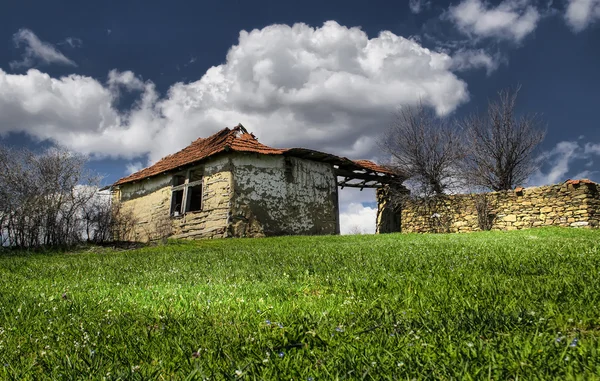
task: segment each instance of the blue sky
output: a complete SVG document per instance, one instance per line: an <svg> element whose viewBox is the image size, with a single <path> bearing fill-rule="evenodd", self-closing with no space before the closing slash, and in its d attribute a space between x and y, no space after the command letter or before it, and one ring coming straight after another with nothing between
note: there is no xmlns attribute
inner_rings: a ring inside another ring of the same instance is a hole
<svg viewBox="0 0 600 381"><path fill-rule="evenodd" d="M535 1L531 0L381 1L344 1L104 2L3 2L0 6L0 140L5 144L41 149L58 143L91 156L91 168L104 174L106 184L183 147L195 139L241 122L264 143L279 147L307 147L351 157L384 160L374 142L390 122L395 108L421 101L452 119L483 109L498 90L520 84L519 112L539 113L549 131L540 151L543 165L531 178L528 185L554 183L581 176L600 182L600 117L600 0ZM344 192L341 197L342 224L372 230L374 192Z"/></svg>

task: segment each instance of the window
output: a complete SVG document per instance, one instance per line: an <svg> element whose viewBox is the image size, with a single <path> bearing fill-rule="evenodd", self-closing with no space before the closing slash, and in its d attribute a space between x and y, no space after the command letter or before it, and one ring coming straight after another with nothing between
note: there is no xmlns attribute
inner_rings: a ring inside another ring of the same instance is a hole
<svg viewBox="0 0 600 381"><path fill-rule="evenodd" d="M186 212L187 211L200 211L202 202L202 183L194 186L188 187L188 199L186 204L187 208Z"/></svg>
<svg viewBox="0 0 600 381"><path fill-rule="evenodd" d="M180 216L188 212L193 212L202 210L202 172L197 170L195 171L187 171L186 175L182 175L180 174L173 176L172 185L172 193L170 215L175 217Z"/></svg>
<svg viewBox="0 0 600 381"><path fill-rule="evenodd" d="M171 215L176 216L178 216L182 214L183 198L184 191L185 190L182 189L178 190L173 190L172 195L171 211Z"/></svg>

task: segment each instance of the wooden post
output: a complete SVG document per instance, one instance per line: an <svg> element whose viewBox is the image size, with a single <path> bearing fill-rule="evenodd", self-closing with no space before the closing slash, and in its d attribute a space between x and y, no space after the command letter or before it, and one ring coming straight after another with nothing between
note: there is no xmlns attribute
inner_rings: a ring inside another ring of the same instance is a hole
<svg viewBox="0 0 600 381"><path fill-rule="evenodd" d="M376 233L379 234L401 232L401 210L397 209L390 198L390 185L385 185L382 187L377 188L376 194L378 203L377 220Z"/></svg>

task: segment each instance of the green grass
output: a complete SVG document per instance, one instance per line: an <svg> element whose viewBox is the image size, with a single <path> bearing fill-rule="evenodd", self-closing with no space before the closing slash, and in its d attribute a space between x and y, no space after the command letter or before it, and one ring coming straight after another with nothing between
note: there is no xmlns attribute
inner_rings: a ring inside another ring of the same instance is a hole
<svg viewBox="0 0 600 381"><path fill-rule="evenodd" d="M92 248L77 252L34 254L0 254L0 379L193 379L292 379L296 380L355 379L600 379L600 231L549 228L514 232L491 232L455 235L400 235L328 237L292 237L181 242L129 251Z"/></svg>

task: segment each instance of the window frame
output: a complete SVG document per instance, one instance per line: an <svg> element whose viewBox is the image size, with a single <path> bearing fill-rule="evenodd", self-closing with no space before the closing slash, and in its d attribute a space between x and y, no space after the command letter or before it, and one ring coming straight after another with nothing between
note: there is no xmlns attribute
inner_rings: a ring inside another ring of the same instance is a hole
<svg viewBox="0 0 600 381"><path fill-rule="evenodd" d="M179 185L171 185L171 203L169 216L176 218L183 217L185 214L198 212L204 210L204 183L203 185L204 176L200 176L200 179L190 182L191 172L199 170L190 170L185 171L185 175L178 173L172 176L171 184L175 184L175 177L181 176L185 178L184 183ZM201 196L200 205L200 209L192 211L188 210L191 204L190 195L190 188L194 187L200 185L201 187L200 198ZM174 198L177 191L183 191L180 210L175 210L175 203Z"/></svg>

